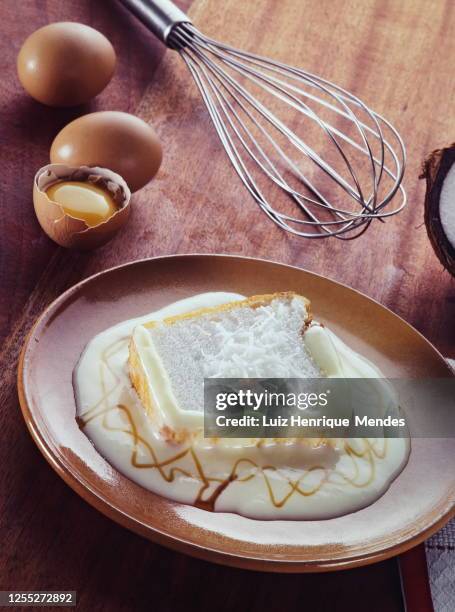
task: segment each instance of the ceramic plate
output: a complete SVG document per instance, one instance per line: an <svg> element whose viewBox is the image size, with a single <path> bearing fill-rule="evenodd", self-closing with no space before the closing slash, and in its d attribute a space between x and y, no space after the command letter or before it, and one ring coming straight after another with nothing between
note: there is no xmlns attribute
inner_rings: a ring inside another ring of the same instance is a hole
<svg viewBox="0 0 455 612"><path fill-rule="evenodd" d="M311 300L315 318L328 325L350 345L379 365L386 375L392 377L445 377L453 375L443 358L425 338L395 314L362 294L328 279L297 268L261 260L217 255L190 255L158 258L136 262L106 271L81 282L60 296L38 319L24 346L19 367L19 396L24 417L32 435L43 454L60 476L87 501L113 520L153 541L183 552L212 561L237 566L271 571L294 572L334 570L375 562L399 553L419 543L443 525L454 512L455 471L447 467L455 455L455 439L414 439L408 465L383 496L371 506L343 517L321 521L257 521L226 513L212 513L162 498L136 485L107 464L76 425L72 383L72 371L86 343L97 333L118 322L156 310L173 301L206 291L231 291L249 295L291 290L304 294Z"/></svg>

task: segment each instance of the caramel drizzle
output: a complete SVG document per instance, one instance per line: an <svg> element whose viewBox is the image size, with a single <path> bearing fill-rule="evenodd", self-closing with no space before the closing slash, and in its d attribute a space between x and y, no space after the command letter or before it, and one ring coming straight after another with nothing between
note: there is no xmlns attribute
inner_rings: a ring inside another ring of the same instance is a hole
<svg viewBox="0 0 455 612"><path fill-rule="evenodd" d="M306 470L296 479L291 479L278 468L272 465L261 466L251 459L243 457L236 460L227 478L208 477L193 446L189 446L164 460L160 460L152 445L140 435L132 414L129 408L123 404L109 405L108 398L121 384L121 380L110 365L109 360L129 343L127 338L115 341L101 353L100 376L103 393L101 399L82 417L76 418L81 429L95 419L102 417L102 425L106 430L123 433L131 437L134 446L131 455L131 465L138 469L157 469L161 477L168 483L173 482L178 474L195 480L201 484L193 505L214 512L216 502L222 493L234 482L245 483L258 476L262 476L271 502L275 508L282 508L295 493L305 497L314 495L326 484L336 484L336 477L356 488L367 487L374 479L376 471L376 459L384 459L387 451L387 439L383 439L383 446L379 448L367 438L362 438L363 450L357 450L348 440L344 440L344 451L351 460L354 476L350 476L336 469L328 469L321 465L316 465ZM280 499L276 494L269 476L270 472L279 473L290 488ZM108 415L114 411L121 411L129 423L127 428L109 425ZM370 468L368 478L362 482L358 482L360 475L359 463L355 459L366 459ZM315 470L322 472L319 481L311 488L304 488L304 483ZM194 467L193 472L173 464L189 457ZM145 448L151 458L150 462L140 463L138 459L139 447ZM114 378L114 386L107 390L105 374L106 368ZM251 466L252 470L244 476L239 473L241 465ZM204 494L209 491L215 485L208 497L204 498ZM260 439L255 446L259 447L263 444Z"/></svg>

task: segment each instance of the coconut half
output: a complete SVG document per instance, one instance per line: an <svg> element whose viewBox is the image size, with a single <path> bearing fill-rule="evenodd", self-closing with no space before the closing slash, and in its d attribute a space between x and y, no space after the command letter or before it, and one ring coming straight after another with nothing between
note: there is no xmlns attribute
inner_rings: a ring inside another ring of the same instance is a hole
<svg viewBox="0 0 455 612"><path fill-rule="evenodd" d="M94 249L108 242L114 235L127 221L129 214L131 192L125 180L119 175L108 169L97 167L73 167L62 164L49 164L40 169L35 175L33 193L33 199L36 216L43 230L50 238L63 247L84 250ZM107 219L94 226L88 226L83 220L73 217L63 210L62 206L49 198L46 192L50 186L63 180L88 182L100 186L109 192L118 207L117 211Z"/></svg>
<svg viewBox="0 0 455 612"><path fill-rule="evenodd" d="M424 163L422 174L420 178L425 178L427 186L425 201L425 223L428 235L435 252L442 264L455 277L455 143L450 146L433 152Z"/></svg>

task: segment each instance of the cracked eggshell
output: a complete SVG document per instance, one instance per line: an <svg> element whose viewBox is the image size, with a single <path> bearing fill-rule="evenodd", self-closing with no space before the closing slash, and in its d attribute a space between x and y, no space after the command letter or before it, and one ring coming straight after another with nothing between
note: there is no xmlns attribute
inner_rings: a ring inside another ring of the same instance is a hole
<svg viewBox="0 0 455 612"><path fill-rule="evenodd" d="M82 250L94 249L107 243L126 222L129 216L131 192L125 180L119 175L106 168L81 166L73 167L62 164L49 164L40 169L35 176L33 190L33 199L36 216L42 228L47 235L60 246ZM59 204L49 199L45 192L51 185L64 180L85 181L101 185L111 193L119 208L111 217L95 226L90 227L83 221L67 214Z"/></svg>

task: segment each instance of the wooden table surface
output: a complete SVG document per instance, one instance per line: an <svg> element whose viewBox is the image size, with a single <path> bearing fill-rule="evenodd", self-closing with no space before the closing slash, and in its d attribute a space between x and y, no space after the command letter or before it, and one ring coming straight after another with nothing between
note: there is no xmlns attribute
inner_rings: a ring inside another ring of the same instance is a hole
<svg viewBox="0 0 455 612"><path fill-rule="evenodd" d="M0 371L0 589L77 589L80 610L176 610L184 608L230 610L282 610L287 609L396 611L402 608L396 559L356 570L326 575L271 575L215 566L160 548L115 525L87 505L54 474L31 441L19 411L15 382L18 353L26 333L41 310L70 285L96 272L133 259L173 253L216 252L257 256L297 265L349 284L383 303L414 325L447 356L455 356L455 327L453 323L455 283L442 268L431 250L423 223L424 182L417 180L422 160L430 150L454 140L454 100L455 4L450 0L260 0L195 0L189 10L198 27L231 43L307 68L352 90L395 124L406 140L409 158L405 183L409 198L407 211L383 224L377 223L361 238L352 242L299 240L283 233L262 215L240 184L221 149L199 97L177 55L167 52L114 1L3 0L0 9L1 120L0 311L1 364ZM74 117L99 108L132 111L155 125L164 144L165 160L156 180L134 196L134 211L128 226L105 248L85 255L57 247L41 231L33 213L31 194L33 173L48 161L48 148L57 131ZM94 102L82 108L54 111L33 101L22 91L15 74L15 57L25 36L46 23L67 20L82 21L107 34L118 52L119 64L112 82ZM191 0L181 0L180 6L188 10Z"/></svg>

